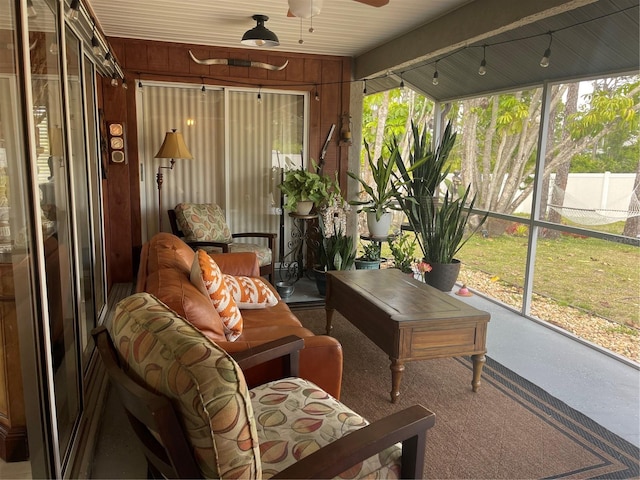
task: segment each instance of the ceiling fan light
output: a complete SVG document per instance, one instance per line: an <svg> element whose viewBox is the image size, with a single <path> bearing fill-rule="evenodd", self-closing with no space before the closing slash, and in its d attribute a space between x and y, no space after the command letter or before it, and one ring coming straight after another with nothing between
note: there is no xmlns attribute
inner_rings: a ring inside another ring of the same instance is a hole
<svg viewBox="0 0 640 480"><path fill-rule="evenodd" d="M315 16L319 14L322 8L323 0L288 0L289 10L294 16L301 18L309 18Z"/></svg>
<svg viewBox="0 0 640 480"><path fill-rule="evenodd" d="M262 15L253 15L253 19L257 22L257 26L247 31L243 36L241 42L243 45L260 47L265 46L269 47L272 46L279 46L279 40L275 33L269 30L264 26L264 22L268 20L268 16Z"/></svg>

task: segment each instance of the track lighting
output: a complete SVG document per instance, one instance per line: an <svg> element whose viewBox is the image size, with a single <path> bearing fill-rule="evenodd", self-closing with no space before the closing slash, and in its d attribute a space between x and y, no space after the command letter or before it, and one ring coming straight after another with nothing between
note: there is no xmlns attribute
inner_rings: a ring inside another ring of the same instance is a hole
<svg viewBox="0 0 640 480"><path fill-rule="evenodd" d="M122 87L125 91L126 90L128 89L128 85L125 78L123 78L122 81Z"/></svg>
<svg viewBox="0 0 640 480"><path fill-rule="evenodd" d="M117 87L119 83L117 74L115 73L114 72L111 80L111 84L113 87Z"/></svg>
<svg viewBox="0 0 640 480"><path fill-rule="evenodd" d="M480 66L478 70L478 74L482 76L484 76L485 75L487 71L486 66L486 45L484 45L483 48L483 58L480 64Z"/></svg>
<svg viewBox="0 0 640 480"><path fill-rule="evenodd" d="M548 67L550 62L549 59L550 59L551 51L551 44L553 39L552 34L552 32L549 32L549 43L547 48L544 53L542 58L540 61L540 66L544 68Z"/></svg>
<svg viewBox="0 0 640 480"><path fill-rule="evenodd" d="M67 12L67 18L72 21L78 21L79 17L80 5L80 0L72 0L70 4L69 10Z"/></svg>

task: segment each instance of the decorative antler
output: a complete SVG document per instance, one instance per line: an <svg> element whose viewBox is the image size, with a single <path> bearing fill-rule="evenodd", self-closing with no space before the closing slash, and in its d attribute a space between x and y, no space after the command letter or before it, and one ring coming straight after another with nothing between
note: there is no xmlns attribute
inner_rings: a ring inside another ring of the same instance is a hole
<svg viewBox="0 0 640 480"><path fill-rule="evenodd" d="M257 62L240 59L209 59L201 60L195 57L193 53L189 49L189 54L192 60L197 63L203 65L226 65L244 67L252 67L261 68L273 71L282 71L288 64L288 59L283 65L279 66L261 62Z"/></svg>

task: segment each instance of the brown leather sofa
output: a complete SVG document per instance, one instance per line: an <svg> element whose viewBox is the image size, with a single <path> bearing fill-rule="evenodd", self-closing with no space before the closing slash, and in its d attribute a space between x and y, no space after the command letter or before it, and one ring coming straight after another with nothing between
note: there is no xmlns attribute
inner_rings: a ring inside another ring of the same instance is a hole
<svg viewBox="0 0 640 480"><path fill-rule="evenodd" d="M300 354L300 376L313 382L336 398L340 396L343 357L340 343L334 338L324 335L315 335L304 327L281 299L276 306L261 309L241 310L243 321L243 332L235 342L226 341L220 318L209 298L190 282L190 272L195 253L184 241L169 233L159 233L142 246L136 289L137 293L144 291L152 294L199 329L214 342L230 353L243 351L272 340L291 335L302 337L305 345ZM211 254L223 273L259 277L259 267L256 255L248 252ZM250 386L281 378L286 367L281 359L245 370L245 376ZM269 284L277 297L280 298L274 288Z"/></svg>

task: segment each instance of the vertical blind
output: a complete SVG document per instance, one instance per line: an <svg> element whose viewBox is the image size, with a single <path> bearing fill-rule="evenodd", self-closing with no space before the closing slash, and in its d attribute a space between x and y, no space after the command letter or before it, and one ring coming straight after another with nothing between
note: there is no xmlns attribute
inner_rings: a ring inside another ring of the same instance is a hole
<svg viewBox="0 0 640 480"><path fill-rule="evenodd" d="M305 98L303 93L258 92L243 90L208 89L204 92L194 86L145 84L138 92L140 127L139 137L141 172L141 210L144 236L146 240L158 232L158 193L156 177L159 166L169 166L169 159L153 159L163 140L165 132L174 128L183 133L186 144L193 156L193 160L177 160L173 170L161 169L163 176L162 197L163 231L170 231L166 210L181 202L216 203L222 207L232 232L274 232L289 239L289 221L286 213L282 216L280 191L277 187L281 180L282 169L299 167L302 163L304 147ZM281 251L276 247L275 258L279 259ZM252 243L260 240L246 239Z"/></svg>

